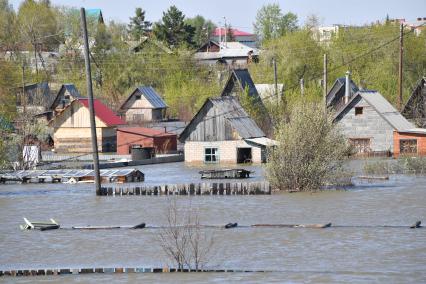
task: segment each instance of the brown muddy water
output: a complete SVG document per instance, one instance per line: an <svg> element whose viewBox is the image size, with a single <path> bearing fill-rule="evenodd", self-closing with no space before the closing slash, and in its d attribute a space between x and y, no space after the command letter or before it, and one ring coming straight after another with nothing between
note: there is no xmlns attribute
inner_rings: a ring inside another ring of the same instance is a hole
<svg viewBox="0 0 426 284"><path fill-rule="evenodd" d="M349 227L332 229L238 228L230 230L220 229L208 229L215 237L214 253L206 267L210 268L264 270L271 270L276 272L258 273L214 273L130 274L126 275L104 274L12 278L2 277L0 281L27 283L41 282L82 283L111 281L115 283L144 282L193 283L208 282L221 283L238 282L251 283L270 282L313 283L370 282L391 283L426 283L426 229ZM123 267L161 267L170 263L163 253L158 242L158 229L93 231L62 230L46 231L21 231L18 225L23 223L22 217L37 220L57 219L63 227L91 225L130 225L144 222L148 225L166 225L164 214L167 203L167 197L148 196L96 197L91 185L42 184L41 185L0 185L0 269L36 268ZM426 221L426 177L402 176L391 176L390 180L371 183L357 181L356 186L343 191L330 191L318 193L286 193L269 196L212 196L178 197L178 203L185 207L191 201L193 207L198 208L203 224L225 224L229 222L237 222L242 225L261 223L324 223L331 222L336 225L409 225L418 220ZM146 174L147 183L157 184L199 181L198 168L185 167L181 162L176 164L141 166L141 170ZM262 168L252 167L256 172L252 180L262 179Z"/></svg>

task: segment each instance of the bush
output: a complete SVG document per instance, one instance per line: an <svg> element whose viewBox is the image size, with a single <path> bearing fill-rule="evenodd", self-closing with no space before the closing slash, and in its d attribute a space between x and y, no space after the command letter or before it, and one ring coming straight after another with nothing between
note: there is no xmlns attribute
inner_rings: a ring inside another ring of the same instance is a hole
<svg viewBox="0 0 426 284"><path fill-rule="evenodd" d="M322 105L318 103L308 102L302 102L294 105L289 116L289 122L282 121L277 126L275 132L275 137L279 144L274 150L269 153L269 162L266 166L266 170L267 178L273 186L281 190L294 191L310 191L321 190L324 186L338 183L341 184L341 179L343 172L343 162L348 154L349 148L344 137L336 126L332 122L332 113L324 114L324 110Z"/></svg>

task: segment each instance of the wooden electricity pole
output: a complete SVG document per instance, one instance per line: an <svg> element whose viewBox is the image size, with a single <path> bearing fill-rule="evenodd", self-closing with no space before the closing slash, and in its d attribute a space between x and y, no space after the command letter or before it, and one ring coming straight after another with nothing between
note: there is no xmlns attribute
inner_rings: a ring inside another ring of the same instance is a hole
<svg viewBox="0 0 426 284"><path fill-rule="evenodd" d="M402 101L403 99L402 94L403 74L403 36L404 38L403 30L404 28L403 23L401 23L400 28L400 39L399 58L399 69L398 88L398 110L402 111Z"/></svg>
<svg viewBox="0 0 426 284"><path fill-rule="evenodd" d="M324 54L323 65L323 103L325 113L327 109L327 104L326 100L327 94L327 59L327 54Z"/></svg>
<svg viewBox="0 0 426 284"><path fill-rule="evenodd" d="M274 74L274 88L275 96L277 100L278 101L279 101L278 94L278 90L277 73L277 66L275 56L272 60L273 64Z"/></svg>
<svg viewBox="0 0 426 284"><path fill-rule="evenodd" d="M91 71L90 62L87 27L86 20L85 9L81 7L81 21L83 33L84 44L84 48L85 66L86 72L87 92L89 100L89 105L90 117L92 149L93 154L95 182L96 192L97 196L101 194L100 176L98 151L97 140L96 127L95 118L94 103L92 85Z"/></svg>

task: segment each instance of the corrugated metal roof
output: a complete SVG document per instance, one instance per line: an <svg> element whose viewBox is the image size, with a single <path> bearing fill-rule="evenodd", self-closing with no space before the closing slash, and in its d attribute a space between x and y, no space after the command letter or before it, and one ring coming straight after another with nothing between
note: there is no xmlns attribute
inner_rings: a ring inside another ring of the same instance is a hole
<svg viewBox="0 0 426 284"><path fill-rule="evenodd" d="M339 77L341 78L337 78L335 82L326 96L327 106L330 106L333 101L338 94L342 95L343 96L345 92L346 78L344 77ZM359 89L355 83L351 80L350 81L350 87L351 87L350 91L350 95L351 97L357 93Z"/></svg>
<svg viewBox="0 0 426 284"><path fill-rule="evenodd" d="M263 132L257 125L250 117L234 117L230 118L227 118L229 122L230 122L232 126L238 133L240 137L244 139L247 138L252 138L266 136Z"/></svg>
<svg viewBox="0 0 426 284"><path fill-rule="evenodd" d="M61 88L61 92L63 87L64 89L63 91L67 90L70 94L72 96L75 98L83 98L83 97L76 88L74 84L63 84Z"/></svg>
<svg viewBox="0 0 426 284"><path fill-rule="evenodd" d="M273 146L277 146L278 144L278 142L269 138L265 137L258 137L256 138L244 139L246 142L255 144L263 146L269 146L267 147Z"/></svg>
<svg viewBox="0 0 426 284"><path fill-rule="evenodd" d="M141 86L137 88L152 105L155 108L167 108L167 106L163 100L157 92L150 86Z"/></svg>
<svg viewBox="0 0 426 284"><path fill-rule="evenodd" d="M110 109L97 99L94 99L94 104L95 116L99 118L101 120L108 126L122 125L127 124ZM86 107L89 108L89 99L85 98L80 98L75 101L77 101Z"/></svg>

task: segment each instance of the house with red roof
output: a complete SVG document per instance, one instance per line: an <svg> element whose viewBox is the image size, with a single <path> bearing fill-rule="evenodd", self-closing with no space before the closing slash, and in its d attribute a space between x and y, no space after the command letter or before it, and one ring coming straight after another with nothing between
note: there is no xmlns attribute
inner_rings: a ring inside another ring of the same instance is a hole
<svg viewBox="0 0 426 284"><path fill-rule="evenodd" d="M251 33L239 30L234 28L228 29L222 27L220 28L216 28L212 33L212 34L210 38L212 40L220 43L225 41L225 36L229 38L229 37L228 33L231 32L232 34L233 41L239 42L243 44L252 48L255 48L257 39L256 35Z"/></svg>
<svg viewBox="0 0 426 284"><path fill-rule="evenodd" d="M78 98L74 100L62 110L49 122L49 126L53 128L53 132L54 148L56 152L63 153L69 152L80 153L89 153L92 151L91 144L90 111L89 113L89 99L85 98ZM95 98L94 102L95 118L97 136L98 150L101 152L115 152L117 147L116 140L116 127L126 123L110 109L99 100Z"/></svg>

